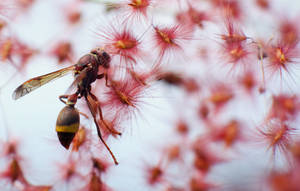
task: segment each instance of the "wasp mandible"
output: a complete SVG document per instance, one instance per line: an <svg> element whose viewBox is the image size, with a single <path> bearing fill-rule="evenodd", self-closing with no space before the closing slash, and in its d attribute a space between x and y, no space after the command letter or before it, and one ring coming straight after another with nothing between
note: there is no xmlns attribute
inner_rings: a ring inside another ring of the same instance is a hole
<svg viewBox="0 0 300 191"><path fill-rule="evenodd" d="M75 106L77 99L84 98L93 117L97 129L97 133L99 138L109 152L113 159L115 164L119 164L118 163L114 155L104 140L101 133L97 120L97 116L99 115L100 119L106 128L113 134L121 135L121 133L109 127L103 118L102 111L98 99L91 91L91 84L97 80L104 78L106 86L109 87L108 82L108 76L106 72L98 74L99 67L106 69L110 68L111 56L102 48L95 48L88 54L82 56L76 64L50 73L30 79L25 82L14 90L12 97L16 100L49 82L66 75L73 71L75 79L69 89L72 87L76 87L76 91L72 94L59 96L59 99L66 105L59 114L56 124L56 129L60 143L67 149L68 149L79 127L80 120L78 111Z"/></svg>

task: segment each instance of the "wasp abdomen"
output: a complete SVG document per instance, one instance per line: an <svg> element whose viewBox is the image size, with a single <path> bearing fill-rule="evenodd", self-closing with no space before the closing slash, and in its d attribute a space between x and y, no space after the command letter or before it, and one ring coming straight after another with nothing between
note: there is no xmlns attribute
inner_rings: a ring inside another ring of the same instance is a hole
<svg viewBox="0 0 300 191"><path fill-rule="evenodd" d="M68 149L75 135L79 128L80 120L80 118L78 110L73 106L67 105L61 110L58 116L56 123L56 130L60 143L67 149Z"/></svg>

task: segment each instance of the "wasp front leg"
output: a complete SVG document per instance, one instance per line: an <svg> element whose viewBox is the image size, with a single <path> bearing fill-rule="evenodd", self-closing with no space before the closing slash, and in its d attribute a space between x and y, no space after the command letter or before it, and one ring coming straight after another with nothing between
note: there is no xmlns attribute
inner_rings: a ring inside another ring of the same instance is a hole
<svg viewBox="0 0 300 191"><path fill-rule="evenodd" d="M98 74L97 77L97 79L102 79L105 75L103 72L102 74Z"/></svg>
<svg viewBox="0 0 300 191"><path fill-rule="evenodd" d="M106 72L98 75L97 74L97 79L100 79L105 78L105 84L107 87L111 87L112 86L108 84L108 75Z"/></svg>
<svg viewBox="0 0 300 191"><path fill-rule="evenodd" d="M105 73L105 84L107 87L111 87L112 86L108 84L108 75L109 74Z"/></svg>

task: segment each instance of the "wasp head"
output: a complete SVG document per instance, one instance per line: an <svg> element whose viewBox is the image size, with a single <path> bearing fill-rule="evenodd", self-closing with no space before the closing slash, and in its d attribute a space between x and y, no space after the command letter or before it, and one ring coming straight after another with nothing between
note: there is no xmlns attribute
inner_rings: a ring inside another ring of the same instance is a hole
<svg viewBox="0 0 300 191"><path fill-rule="evenodd" d="M105 52L103 48L99 48L99 47L94 49L90 52L93 54L96 54L98 59L99 64L103 66L105 68L109 68L110 66L111 57L110 56L107 52Z"/></svg>

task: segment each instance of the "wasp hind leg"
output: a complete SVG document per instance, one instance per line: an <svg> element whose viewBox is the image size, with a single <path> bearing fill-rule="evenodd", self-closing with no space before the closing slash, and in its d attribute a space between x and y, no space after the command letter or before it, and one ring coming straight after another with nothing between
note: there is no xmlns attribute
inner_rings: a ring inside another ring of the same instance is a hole
<svg viewBox="0 0 300 191"><path fill-rule="evenodd" d="M102 112L102 110L99 102L97 98L94 94L90 93L92 99L96 102L98 109L101 122L104 124L105 128L107 128L112 134L121 136L122 134L122 133L110 127L104 119Z"/></svg>
<svg viewBox="0 0 300 191"><path fill-rule="evenodd" d="M105 147L108 151L113 159L114 162L117 166L118 164L118 162L112 151L111 151L109 147L106 143L102 136L99 125L98 124L96 118L96 114L94 110L93 111L93 107L92 105L86 95L85 98L89 109L93 117L95 125L96 125L97 133L99 138L104 145Z"/></svg>

